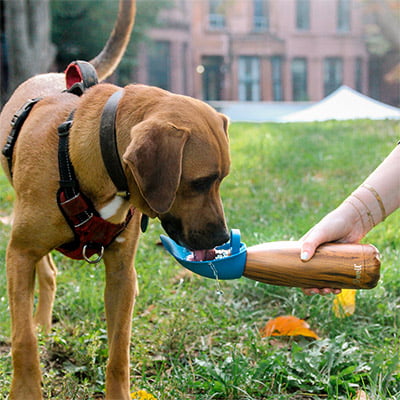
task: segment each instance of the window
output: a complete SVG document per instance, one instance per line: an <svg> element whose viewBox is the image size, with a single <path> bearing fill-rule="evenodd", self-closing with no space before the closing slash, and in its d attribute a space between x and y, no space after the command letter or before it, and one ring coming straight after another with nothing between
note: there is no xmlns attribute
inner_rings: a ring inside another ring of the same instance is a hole
<svg viewBox="0 0 400 400"><path fill-rule="evenodd" d="M166 41L157 41L149 50L147 63L148 65L148 84L153 86L157 86L166 90L170 90L170 43Z"/></svg>
<svg viewBox="0 0 400 400"><path fill-rule="evenodd" d="M245 56L239 57L239 101L260 101L260 59L257 57Z"/></svg>
<svg viewBox="0 0 400 400"><path fill-rule="evenodd" d="M223 57L219 56L202 56L202 65L204 69L203 74L202 72L203 96L204 100L208 101L213 100L222 100L222 88L224 77L223 72Z"/></svg>
<svg viewBox="0 0 400 400"><path fill-rule="evenodd" d="M309 30L310 28L310 1L308 0L296 0L296 28L299 30Z"/></svg>
<svg viewBox="0 0 400 400"><path fill-rule="evenodd" d="M340 32L349 32L350 30L351 7L351 0L337 0L337 31Z"/></svg>
<svg viewBox="0 0 400 400"><path fill-rule="evenodd" d="M282 60L282 56L274 56L271 58L272 76L272 82L273 100L276 101L283 101L283 97L282 74L282 66L283 62Z"/></svg>
<svg viewBox="0 0 400 400"><path fill-rule="evenodd" d="M355 61L355 89L360 92L362 92L363 88L362 82L363 78L363 61L361 57L357 57Z"/></svg>
<svg viewBox="0 0 400 400"><path fill-rule="evenodd" d="M253 27L254 31L264 31L268 29L269 22L268 17L268 1L266 0L253 0Z"/></svg>
<svg viewBox="0 0 400 400"><path fill-rule="evenodd" d="M213 29L223 29L225 26L225 17L224 13L223 0L209 0L209 27Z"/></svg>
<svg viewBox="0 0 400 400"><path fill-rule="evenodd" d="M335 57L325 58L324 65L324 96L327 96L342 85L343 77L343 63L341 58Z"/></svg>
<svg viewBox="0 0 400 400"><path fill-rule="evenodd" d="M368 76L368 92L369 96L375 99L380 100L382 97L382 90L381 92L382 86L381 77L383 73L383 69L382 60L378 55L374 55L370 57L368 67L369 71Z"/></svg>
<svg viewBox="0 0 400 400"><path fill-rule="evenodd" d="M307 79L307 60L304 58L293 58L291 67L292 77L292 95L294 101L304 101L308 100L308 96L307 87L308 86Z"/></svg>

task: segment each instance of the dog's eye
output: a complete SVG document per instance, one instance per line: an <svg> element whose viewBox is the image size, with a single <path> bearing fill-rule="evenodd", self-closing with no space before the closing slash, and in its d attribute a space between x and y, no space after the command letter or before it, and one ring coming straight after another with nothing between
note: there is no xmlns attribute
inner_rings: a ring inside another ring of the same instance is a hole
<svg viewBox="0 0 400 400"><path fill-rule="evenodd" d="M217 180L218 176L219 175L215 174L207 177L200 178L192 182L192 185L193 189L199 192L203 192L209 190L213 183Z"/></svg>

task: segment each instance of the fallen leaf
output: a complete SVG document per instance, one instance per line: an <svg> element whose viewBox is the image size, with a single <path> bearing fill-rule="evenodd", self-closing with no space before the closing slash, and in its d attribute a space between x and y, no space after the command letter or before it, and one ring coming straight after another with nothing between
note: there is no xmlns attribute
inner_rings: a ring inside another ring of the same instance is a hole
<svg viewBox="0 0 400 400"><path fill-rule="evenodd" d="M260 333L262 337L276 336L303 336L310 337L315 339L319 339L318 335L310 329L309 324L305 321L294 316L281 316L267 322L264 328L260 329Z"/></svg>
<svg viewBox="0 0 400 400"><path fill-rule="evenodd" d="M152 304L148 306L147 309L144 310L140 315L140 317L144 317L150 315L152 312L156 307L156 305Z"/></svg>
<svg viewBox="0 0 400 400"><path fill-rule="evenodd" d="M356 302L356 289L343 289L339 294L335 296L332 307L334 313L337 318L344 318L351 315L355 312Z"/></svg>
<svg viewBox="0 0 400 400"><path fill-rule="evenodd" d="M144 390L141 390L131 393L131 399L136 400L158 400L153 395L149 393Z"/></svg>

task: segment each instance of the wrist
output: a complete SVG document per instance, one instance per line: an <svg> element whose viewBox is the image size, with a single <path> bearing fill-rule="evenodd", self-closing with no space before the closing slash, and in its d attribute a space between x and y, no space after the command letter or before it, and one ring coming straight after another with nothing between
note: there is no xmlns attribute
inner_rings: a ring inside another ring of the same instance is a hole
<svg viewBox="0 0 400 400"><path fill-rule="evenodd" d="M371 187L362 185L351 194L344 202L353 209L353 216L357 215L356 220L361 226L364 235L386 218L386 211L378 193Z"/></svg>
<svg viewBox="0 0 400 400"><path fill-rule="evenodd" d="M361 226L365 225L363 216L356 202L355 203L351 196L344 200L342 204L336 209L340 214L343 221L350 225L354 226L361 225Z"/></svg>
<svg viewBox="0 0 400 400"><path fill-rule="evenodd" d="M388 215L382 198L378 192L374 187L367 183L365 183L360 186L359 190L367 190L368 193L364 196L369 197L372 195L375 200L375 203L374 201L370 199L369 203L371 204L371 208L378 205L380 212L375 212L376 217L377 219L377 223L384 221Z"/></svg>
<svg viewBox="0 0 400 400"><path fill-rule="evenodd" d="M363 209L362 212L367 218L370 225L369 230L380 223L380 222L384 221L387 215L385 207L381 197L377 191L372 186L367 184L363 184L352 193L351 197L355 198Z"/></svg>

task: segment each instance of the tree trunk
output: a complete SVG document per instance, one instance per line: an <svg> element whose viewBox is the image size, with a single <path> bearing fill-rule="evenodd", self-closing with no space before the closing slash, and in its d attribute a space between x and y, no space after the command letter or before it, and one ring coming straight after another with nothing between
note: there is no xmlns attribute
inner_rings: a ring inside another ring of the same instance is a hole
<svg viewBox="0 0 400 400"><path fill-rule="evenodd" d="M55 49L50 40L50 33L51 21L49 0L5 0L5 18L7 42L8 46L9 74L8 93L11 94L14 89L22 82L33 75L47 72L52 64L55 56Z"/></svg>

